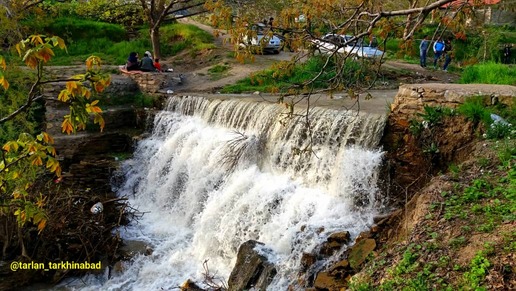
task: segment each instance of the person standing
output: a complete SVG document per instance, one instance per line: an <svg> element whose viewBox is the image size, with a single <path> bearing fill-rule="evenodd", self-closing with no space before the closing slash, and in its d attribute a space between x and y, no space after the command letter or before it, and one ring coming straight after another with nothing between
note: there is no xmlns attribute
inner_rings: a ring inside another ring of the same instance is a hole
<svg viewBox="0 0 516 291"><path fill-rule="evenodd" d="M445 62L443 66L443 69L446 73L447 71L448 65L449 65L452 59L452 49L451 38L448 38L445 43L443 53L445 56Z"/></svg>
<svg viewBox="0 0 516 291"><path fill-rule="evenodd" d="M422 40L419 46L420 52L420 66L424 68L425 66L426 68L426 63L427 53L429 46L430 43L428 39L428 35L425 35Z"/></svg>
<svg viewBox="0 0 516 291"><path fill-rule="evenodd" d="M439 59L442 55L444 50L445 45L441 38L439 37L434 43L433 47L434 55L434 61L433 66L434 64L434 69L437 69L437 63Z"/></svg>

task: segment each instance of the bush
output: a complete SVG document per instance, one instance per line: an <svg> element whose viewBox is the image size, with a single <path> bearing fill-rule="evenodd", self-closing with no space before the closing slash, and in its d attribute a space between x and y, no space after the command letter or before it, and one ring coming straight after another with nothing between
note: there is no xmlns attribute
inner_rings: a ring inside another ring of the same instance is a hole
<svg viewBox="0 0 516 291"><path fill-rule="evenodd" d="M473 83L496 84L516 85L516 67L509 66L492 62L470 66L465 68L459 81L460 83L465 84Z"/></svg>

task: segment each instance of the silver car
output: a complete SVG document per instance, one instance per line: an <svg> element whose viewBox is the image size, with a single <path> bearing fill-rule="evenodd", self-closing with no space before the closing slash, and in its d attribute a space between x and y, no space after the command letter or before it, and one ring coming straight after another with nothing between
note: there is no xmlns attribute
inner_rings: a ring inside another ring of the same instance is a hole
<svg viewBox="0 0 516 291"><path fill-rule="evenodd" d="M340 53L344 53L348 54L353 57L358 58L381 58L386 53L376 47L375 47L360 41L351 41L354 37L350 35L331 34L327 34L320 39L316 39L312 40L312 44L314 48L322 53L330 54L335 52Z"/></svg>
<svg viewBox="0 0 516 291"><path fill-rule="evenodd" d="M279 53L281 49L281 39L275 35L270 33L266 25L259 23L261 24L256 24L251 28L256 34L256 36L249 37L248 35L244 35L240 44L241 47L249 47L258 51L271 52L275 54Z"/></svg>

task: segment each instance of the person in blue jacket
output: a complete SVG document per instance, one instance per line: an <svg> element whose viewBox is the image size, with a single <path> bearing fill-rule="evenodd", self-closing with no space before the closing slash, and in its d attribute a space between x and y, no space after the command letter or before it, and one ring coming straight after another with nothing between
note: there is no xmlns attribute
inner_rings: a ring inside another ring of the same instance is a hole
<svg viewBox="0 0 516 291"><path fill-rule="evenodd" d="M434 56L434 69L437 69L437 63L439 59L442 55L444 51L445 47L445 44L440 37L435 41L433 46Z"/></svg>

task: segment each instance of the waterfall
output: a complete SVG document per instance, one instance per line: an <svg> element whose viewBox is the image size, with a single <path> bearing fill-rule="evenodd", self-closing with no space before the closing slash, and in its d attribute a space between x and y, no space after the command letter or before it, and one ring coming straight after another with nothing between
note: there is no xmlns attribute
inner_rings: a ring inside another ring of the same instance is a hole
<svg viewBox="0 0 516 291"><path fill-rule="evenodd" d="M278 266L278 274L270 287L271 290L286 290L288 285L294 283L302 253L311 251L332 232L347 230L355 237L373 223L372 219L380 205L377 183L382 154L378 146L387 117L334 109L313 107L307 112L306 108L297 108L289 118L283 105L266 102L253 102L235 99L225 100L185 96L170 98L165 110L155 116L152 135L138 143L133 158L123 163L122 171L126 181L116 190L119 195L128 197L132 206L145 214L141 219L120 230L123 238L148 242L155 249L151 256L137 256L125 265L125 271L110 277L86 280L90 289L135 290L169 290L179 286L188 279L203 282L203 262L207 262L211 274L226 282L236 259L237 250L240 244L250 239L258 240L272 250L268 257Z"/></svg>

